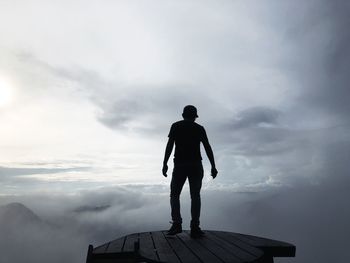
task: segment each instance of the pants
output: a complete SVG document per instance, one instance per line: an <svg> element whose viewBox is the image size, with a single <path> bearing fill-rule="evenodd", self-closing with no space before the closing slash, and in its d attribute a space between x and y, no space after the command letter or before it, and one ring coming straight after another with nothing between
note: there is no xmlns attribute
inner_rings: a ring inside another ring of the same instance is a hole
<svg viewBox="0 0 350 263"><path fill-rule="evenodd" d="M182 223L182 219L180 211L180 196L184 183L188 177L191 199L191 216L192 218L191 223L191 227L195 226L199 226L199 223L201 204L200 192L202 184L203 174L203 167L201 162L195 162L197 163L179 164L175 163L173 172L172 177L170 189L170 194L171 214L173 223Z"/></svg>

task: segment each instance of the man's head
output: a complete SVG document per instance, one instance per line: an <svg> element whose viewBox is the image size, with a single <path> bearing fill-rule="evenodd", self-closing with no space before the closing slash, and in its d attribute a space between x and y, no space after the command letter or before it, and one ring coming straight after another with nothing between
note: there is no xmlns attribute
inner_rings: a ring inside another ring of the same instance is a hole
<svg viewBox="0 0 350 263"><path fill-rule="evenodd" d="M184 107L182 115L185 120L190 120L194 121L198 116L197 114L197 110L195 106L191 105L188 105Z"/></svg>

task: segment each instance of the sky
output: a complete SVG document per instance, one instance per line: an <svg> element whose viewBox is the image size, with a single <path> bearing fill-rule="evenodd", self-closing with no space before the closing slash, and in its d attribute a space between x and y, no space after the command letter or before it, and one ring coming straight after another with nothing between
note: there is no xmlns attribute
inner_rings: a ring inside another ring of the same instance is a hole
<svg viewBox="0 0 350 263"><path fill-rule="evenodd" d="M161 167L170 124L181 119L182 107L191 103L198 108L198 123L205 127L214 152L219 174L215 181L209 177L210 165L202 149L205 174L203 185L203 227L267 236L296 244L298 257L280 262L344 262L345 245L337 245L338 240L348 243L350 212L346 205L349 184L350 124L349 88L350 74L350 4L346 1L311 0L307 1L115 1L34 1L0 0L0 205L16 202L23 203L40 217L63 228L61 240L72 240L71 229L77 230L75 245L62 246L59 255L66 255L65 262L76 262L84 259L85 254L76 254L90 243L98 244L131 232L168 227L169 215L168 195L170 179L161 176ZM24 236L18 232L18 239L0 241L12 250ZM56 231L51 229L36 238L40 242ZM188 194L183 195L184 212L188 214ZM85 230L100 223L105 226L86 234ZM46 259L57 252L52 246L47 248ZM76 212L77 207L89 207L87 212ZM21 257L15 260L2 258L4 262L21 262ZM153 211L160 216L155 219L146 211ZM40 255L34 253L32 262L37 262ZM95 212L94 207L107 208ZM27 252L32 251L29 241Z"/></svg>

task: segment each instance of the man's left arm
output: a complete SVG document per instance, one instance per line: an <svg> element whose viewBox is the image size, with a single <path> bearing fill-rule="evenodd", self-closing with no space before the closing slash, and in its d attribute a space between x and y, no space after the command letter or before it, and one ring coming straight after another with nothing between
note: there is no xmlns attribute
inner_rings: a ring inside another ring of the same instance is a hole
<svg viewBox="0 0 350 263"><path fill-rule="evenodd" d="M214 156L213 152L206 134L205 130L203 128L203 133L202 142L209 160L211 165L211 175L213 178L213 179L217 176L218 172L216 168Z"/></svg>

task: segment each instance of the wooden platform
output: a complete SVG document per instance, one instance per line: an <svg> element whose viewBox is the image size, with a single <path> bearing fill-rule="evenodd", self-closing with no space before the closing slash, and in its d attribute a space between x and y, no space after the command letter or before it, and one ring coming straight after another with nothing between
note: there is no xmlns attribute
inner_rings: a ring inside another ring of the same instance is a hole
<svg viewBox="0 0 350 263"><path fill-rule="evenodd" d="M137 233L118 238L95 248L90 244L87 257L87 263L138 262L160 262L183 263L230 263L253 262L269 263L273 262L273 257L294 257L296 248L292 244L254 236L228 232L216 231L205 231L205 236L199 239L192 239L187 230L175 236L167 236L165 231L157 231L151 232Z"/></svg>

